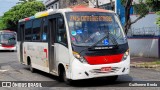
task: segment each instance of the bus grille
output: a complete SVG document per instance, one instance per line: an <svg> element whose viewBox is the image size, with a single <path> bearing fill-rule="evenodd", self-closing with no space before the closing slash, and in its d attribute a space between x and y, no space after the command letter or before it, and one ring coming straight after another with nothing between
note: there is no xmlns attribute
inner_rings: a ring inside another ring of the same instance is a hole
<svg viewBox="0 0 160 90"><path fill-rule="evenodd" d="M111 55L99 56L85 56L86 61L91 65L104 64L118 63L121 62L122 58L123 58L123 54L119 54L115 55Z"/></svg>

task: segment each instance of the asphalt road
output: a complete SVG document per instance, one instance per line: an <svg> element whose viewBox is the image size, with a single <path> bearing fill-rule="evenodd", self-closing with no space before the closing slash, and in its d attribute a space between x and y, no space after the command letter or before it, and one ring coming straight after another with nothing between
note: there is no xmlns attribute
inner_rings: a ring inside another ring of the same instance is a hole
<svg viewBox="0 0 160 90"><path fill-rule="evenodd" d="M152 90L159 89L160 89L160 88L156 87L120 87L125 85L129 83L123 82L126 81L160 81L160 72L158 72L154 70L143 69L137 68L131 68L131 70L130 75L125 75L119 76L118 80L116 82L112 83L103 78L95 79L83 80L75 81L73 85L66 85L65 83L61 82L59 82L57 77L47 73L38 70L37 69L35 73L31 73L28 67L24 65L21 65L18 61L16 52L5 52L0 51L0 81L52 81L52 87L48 87L47 89L52 89L59 90L63 89L68 90L72 90L79 89L88 90L92 89L99 90L99 89L106 90L124 90L124 88L127 89L132 90L149 90L154 89ZM40 89L42 90L47 88L24 88L23 89ZM3 88L4 89L8 90L13 89L13 88ZM22 90L21 89L23 88L15 88L14 89Z"/></svg>

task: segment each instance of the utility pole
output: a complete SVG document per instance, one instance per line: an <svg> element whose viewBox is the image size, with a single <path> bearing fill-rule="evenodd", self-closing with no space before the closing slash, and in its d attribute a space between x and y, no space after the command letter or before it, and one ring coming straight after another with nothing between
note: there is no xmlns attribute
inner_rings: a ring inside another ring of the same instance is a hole
<svg viewBox="0 0 160 90"><path fill-rule="evenodd" d="M99 8L99 4L98 0L96 0L96 8Z"/></svg>

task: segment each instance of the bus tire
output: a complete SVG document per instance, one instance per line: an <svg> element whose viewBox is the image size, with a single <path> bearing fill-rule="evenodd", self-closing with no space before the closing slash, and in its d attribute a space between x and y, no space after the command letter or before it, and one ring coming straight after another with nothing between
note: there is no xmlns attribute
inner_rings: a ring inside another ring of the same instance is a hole
<svg viewBox="0 0 160 90"><path fill-rule="evenodd" d="M66 77L66 72L64 70L63 74L63 78L65 83L69 85L71 85L72 81L73 80L71 80Z"/></svg>
<svg viewBox="0 0 160 90"><path fill-rule="evenodd" d="M33 73L35 72L35 70L32 66L31 59L29 57L27 58L30 71Z"/></svg>
<svg viewBox="0 0 160 90"><path fill-rule="evenodd" d="M72 80L71 80L66 77L66 73L64 68L60 68L59 79L61 82L64 82L69 85L71 84Z"/></svg>
<svg viewBox="0 0 160 90"><path fill-rule="evenodd" d="M30 64L29 67L31 72L34 73L35 71L35 70L32 66L32 64Z"/></svg>

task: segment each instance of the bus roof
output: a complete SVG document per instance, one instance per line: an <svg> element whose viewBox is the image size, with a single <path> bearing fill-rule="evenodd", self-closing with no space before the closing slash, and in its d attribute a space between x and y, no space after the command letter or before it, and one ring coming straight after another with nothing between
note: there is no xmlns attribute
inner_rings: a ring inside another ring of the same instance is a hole
<svg viewBox="0 0 160 90"><path fill-rule="evenodd" d="M113 11L109 10L102 9L96 8L92 8L84 6L76 6L71 8L57 9L49 9L49 10L36 13L34 16L29 17L19 20L19 22L22 22L30 20L37 18L39 18L54 14L59 12L63 13L64 12L102 12L115 13Z"/></svg>
<svg viewBox="0 0 160 90"><path fill-rule="evenodd" d="M108 10L97 8L92 8L84 6L76 6L70 9L74 10L72 11L75 12L109 12L110 13L114 11Z"/></svg>

